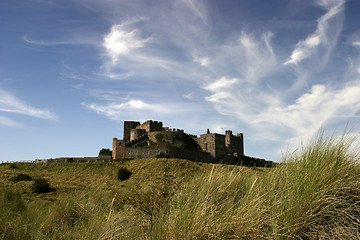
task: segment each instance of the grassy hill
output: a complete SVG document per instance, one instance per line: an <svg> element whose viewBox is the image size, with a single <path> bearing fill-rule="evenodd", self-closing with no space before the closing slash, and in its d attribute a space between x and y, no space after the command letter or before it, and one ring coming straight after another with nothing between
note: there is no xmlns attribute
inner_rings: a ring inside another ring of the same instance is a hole
<svg viewBox="0 0 360 240"><path fill-rule="evenodd" d="M300 154L287 157L285 162L272 169L252 168L233 166L204 164L176 159L139 159L122 162L104 163L21 163L0 165L0 239L358 239L360 235L360 169L357 161L359 157L349 150L349 143L320 138ZM38 194L32 191L33 181L14 181L19 174L27 175L34 179L45 178L56 191ZM128 180L122 181L117 180L117 173L120 168L125 168L133 172Z"/></svg>

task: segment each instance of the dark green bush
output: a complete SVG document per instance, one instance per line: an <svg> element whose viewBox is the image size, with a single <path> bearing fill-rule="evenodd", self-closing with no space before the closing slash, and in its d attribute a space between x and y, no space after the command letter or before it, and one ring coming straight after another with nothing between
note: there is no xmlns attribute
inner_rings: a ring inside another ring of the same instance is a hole
<svg viewBox="0 0 360 240"><path fill-rule="evenodd" d="M111 156L112 155L112 151L111 150L106 148L102 148L99 152L99 156Z"/></svg>
<svg viewBox="0 0 360 240"><path fill-rule="evenodd" d="M71 163L75 162L73 158L67 158L66 161L67 163Z"/></svg>
<svg viewBox="0 0 360 240"><path fill-rule="evenodd" d="M42 178L37 178L39 179L35 179L32 185L32 188L33 192L38 193L45 193L50 192L55 190L50 186L50 185L47 180Z"/></svg>
<svg viewBox="0 0 360 240"><path fill-rule="evenodd" d="M19 169L19 167L14 163L13 163L9 165L9 168L12 169Z"/></svg>
<svg viewBox="0 0 360 240"><path fill-rule="evenodd" d="M117 173L117 176L118 180L123 181L129 179L132 174L132 172L125 168L120 168Z"/></svg>
<svg viewBox="0 0 360 240"><path fill-rule="evenodd" d="M32 179L32 177L26 174L21 174L21 173L17 175L11 178L10 177L10 181L16 182L23 181L31 181Z"/></svg>

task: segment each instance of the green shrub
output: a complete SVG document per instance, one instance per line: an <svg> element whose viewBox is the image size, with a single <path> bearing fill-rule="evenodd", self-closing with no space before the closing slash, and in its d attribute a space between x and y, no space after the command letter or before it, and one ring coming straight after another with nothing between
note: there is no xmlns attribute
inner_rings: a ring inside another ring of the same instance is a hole
<svg viewBox="0 0 360 240"><path fill-rule="evenodd" d="M19 167L14 163L13 163L9 165L9 168L12 169L19 169Z"/></svg>
<svg viewBox="0 0 360 240"><path fill-rule="evenodd" d="M132 172L125 168L120 168L117 173L117 176L118 180L123 181L129 179L132 174Z"/></svg>
<svg viewBox="0 0 360 240"><path fill-rule="evenodd" d="M50 185L47 180L42 178L37 178L39 179L35 179L32 185L32 188L33 192L38 193L45 193L50 192L55 190L50 186Z"/></svg>
<svg viewBox="0 0 360 240"><path fill-rule="evenodd" d="M157 141L158 142L162 142L163 140L164 135L160 133L159 133L155 135L155 137Z"/></svg>
<svg viewBox="0 0 360 240"><path fill-rule="evenodd" d="M67 163L71 163L75 162L73 158L67 158L66 161Z"/></svg>
<svg viewBox="0 0 360 240"><path fill-rule="evenodd" d="M17 175L11 178L10 177L10 181L16 182L23 181L31 181L32 179L32 177L26 174L21 174L21 173Z"/></svg>
<svg viewBox="0 0 360 240"><path fill-rule="evenodd" d="M102 148L99 152L99 156L111 156L112 155L112 151L111 150L106 148Z"/></svg>

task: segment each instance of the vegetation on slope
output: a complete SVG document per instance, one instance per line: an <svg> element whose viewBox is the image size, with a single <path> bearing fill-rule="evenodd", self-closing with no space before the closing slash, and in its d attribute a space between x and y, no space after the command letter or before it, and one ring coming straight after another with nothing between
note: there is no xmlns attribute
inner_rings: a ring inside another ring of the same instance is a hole
<svg viewBox="0 0 360 240"><path fill-rule="evenodd" d="M6 164L0 165L0 212L0 236L5 239L358 239L360 235L360 169L357 155L349 150L349 142L343 141L337 142L320 137L299 154L288 156L285 162L272 169L252 168L233 166L201 164L175 159L140 159L116 163L89 163L17 164L17 168L10 168ZM12 182L8 179L20 173L26 174L34 178L46 178L57 191L38 195L31 192L31 183L26 181ZM129 179L124 181L117 180L117 173L120 168L125 168L133 173Z"/></svg>
<svg viewBox="0 0 360 240"><path fill-rule="evenodd" d="M179 133L167 134L159 133L154 137L156 138L156 142L150 142L151 147L152 146L163 146L176 147L194 150L196 150L199 148L198 144L194 138L189 135L185 133Z"/></svg>

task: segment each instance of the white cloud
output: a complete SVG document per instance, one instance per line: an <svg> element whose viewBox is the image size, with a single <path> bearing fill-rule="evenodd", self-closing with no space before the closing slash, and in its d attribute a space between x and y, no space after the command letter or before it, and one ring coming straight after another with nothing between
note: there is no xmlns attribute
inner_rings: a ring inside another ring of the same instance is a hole
<svg viewBox="0 0 360 240"><path fill-rule="evenodd" d="M302 41L299 41L296 46L291 55L284 64L297 64L314 54L314 53L320 45L326 46L328 48L332 48L336 43L342 27L342 19L337 17L343 12L344 8L345 0L323 0L317 2L320 7L327 9L327 13L321 17L318 21L317 28L315 32Z"/></svg>
<svg viewBox="0 0 360 240"><path fill-rule="evenodd" d="M220 59L214 59L214 63L221 63L211 67L214 68L224 68L221 64L226 60L225 65L234 67L229 71L234 71L238 77L222 77L210 82L207 86L203 86L204 89L213 93L209 96L205 98L215 104L217 110L222 114L234 116L243 121L252 121L254 116L267 109L268 105L274 105L277 101L277 96L272 96L272 93L267 93L263 91L264 81L262 78L276 69L276 57L271 44L272 33L270 32L263 34L259 37L246 33L244 30L236 42L219 48L221 50L216 52ZM215 70L215 74L220 74Z"/></svg>
<svg viewBox="0 0 360 240"><path fill-rule="evenodd" d="M57 116L49 111L35 108L26 104L19 99L17 98L13 95L5 91L0 89L0 112L14 113L26 115L38 118L47 119L52 120L57 119Z"/></svg>
<svg viewBox="0 0 360 240"><path fill-rule="evenodd" d="M210 61L207 57L200 57L195 54L194 56L193 54L193 60L195 63L199 63L200 65L205 67L209 65Z"/></svg>
<svg viewBox="0 0 360 240"><path fill-rule="evenodd" d="M255 83L275 68L276 64L276 57L273 51L271 44L271 40L273 36L273 32L268 32L263 34L259 37L248 33L243 30L236 43L230 44L223 47L221 49L220 55L223 54L222 56L225 61L230 61L230 63L233 67L245 81Z"/></svg>
<svg viewBox="0 0 360 240"><path fill-rule="evenodd" d="M104 115L112 120L122 120L126 119L130 117L136 116L142 119L145 115L155 113L170 113L173 108L162 105L145 103L144 101L137 99L132 99L128 101L121 103L109 103L106 105L92 104L82 103L83 106L87 108L96 112L97 114Z"/></svg>
<svg viewBox="0 0 360 240"><path fill-rule="evenodd" d="M294 132L298 136L308 136L313 134L321 128L325 123L333 118L340 116L355 116L360 110L360 97L358 94L360 91L360 81L354 81L345 86L344 88L339 90L327 88L325 85L314 85L309 92L304 94L297 99L295 103L284 107L269 108L268 111L258 115L256 122L259 124L270 124L279 127L285 127Z"/></svg>
<svg viewBox="0 0 360 240"><path fill-rule="evenodd" d="M151 37L145 38L141 38L139 31L137 29L133 29L129 30L129 23L128 22L120 24L114 25L111 28L109 33L105 36L103 40L104 40L103 45L107 52L111 57L114 63L123 55L127 55L132 51L136 49L143 48L151 39Z"/></svg>
<svg viewBox="0 0 360 240"><path fill-rule="evenodd" d="M213 92L215 92L221 89L227 88L230 89L234 84L239 83L239 79L234 78L230 79L226 78L227 77L223 77L219 79L212 83L208 86L207 86L204 88Z"/></svg>

